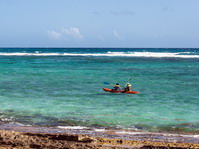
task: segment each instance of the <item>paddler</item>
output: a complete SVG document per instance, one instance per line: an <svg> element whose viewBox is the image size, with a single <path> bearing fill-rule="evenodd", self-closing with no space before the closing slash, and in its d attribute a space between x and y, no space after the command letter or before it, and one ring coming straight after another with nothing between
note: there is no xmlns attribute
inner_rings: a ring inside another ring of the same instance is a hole
<svg viewBox="0 0 199 149"><path fill-rule="evenodd" d="M124 91L131 91L131 84L129 83L127 83L124 89Z"/></svg>
<svg viewBox="0 0 199 149"><path fill-rule="evenodd" d="M119 83L115 83L117 84L115 85L113 90L118 91L122 90L121 89Z"/></svg>

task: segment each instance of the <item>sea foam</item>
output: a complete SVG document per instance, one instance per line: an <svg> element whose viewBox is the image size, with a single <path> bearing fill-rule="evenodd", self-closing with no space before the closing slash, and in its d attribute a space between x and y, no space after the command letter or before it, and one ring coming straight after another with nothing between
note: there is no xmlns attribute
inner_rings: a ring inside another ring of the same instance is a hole
<svg viewBox="0 0 199 149"><path fill-rule="evenodd" d="M187 52L170 53L168 52L113 52L109 51L106 53L41 53L37 51L34 53L22 52L10 53L2 52L1 51L0 56L102 56L119 57L144 57L161 58L199 58L199 55L193 54L195 53Z"/></svg>

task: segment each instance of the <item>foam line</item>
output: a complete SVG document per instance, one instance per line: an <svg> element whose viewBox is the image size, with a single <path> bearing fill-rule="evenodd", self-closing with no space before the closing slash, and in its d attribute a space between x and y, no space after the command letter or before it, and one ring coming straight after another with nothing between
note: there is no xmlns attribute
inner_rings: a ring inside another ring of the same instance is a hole
<svg viewBox="0 0 199 149"><path fill-rule="evenodd" d="M39 52L31 53L16 53L0 53L0 56L107 56L114 57L118 56L125 57L145 57L162 58L199 58L199 55L195 55L189 52L180 52L176 53L156 52L112 52L110 51L106 53L37 53Z"/></svg>

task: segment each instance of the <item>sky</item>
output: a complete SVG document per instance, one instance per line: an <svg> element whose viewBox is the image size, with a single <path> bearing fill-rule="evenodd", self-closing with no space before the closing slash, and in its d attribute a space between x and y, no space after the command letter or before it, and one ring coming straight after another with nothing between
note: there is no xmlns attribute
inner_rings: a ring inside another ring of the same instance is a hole
<svg viewBox="0 0 199 149"><path fill-rule="evenodd" d="M0 0L0 47L118 47L141 48L199 48L199 0Z"/></svg>

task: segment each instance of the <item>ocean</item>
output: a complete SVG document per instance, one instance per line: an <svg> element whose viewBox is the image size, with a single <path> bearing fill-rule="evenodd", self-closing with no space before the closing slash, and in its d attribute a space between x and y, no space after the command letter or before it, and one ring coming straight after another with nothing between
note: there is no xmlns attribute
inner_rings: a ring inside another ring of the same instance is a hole
<svg viewBox="0 0 199 149"><path fill-rule="evenodd" d="M9 123L24 125L52 127L71 127L73 126L95 128L118 129L171 132L180 131L194 132L199 131L199 49L140 48L0 48L0 120L4 122ZM102 88L112 88L117 82L123 87L127 82L131 78L132 89L141 93L137 94L125 94L104 92Z"/></svg>

